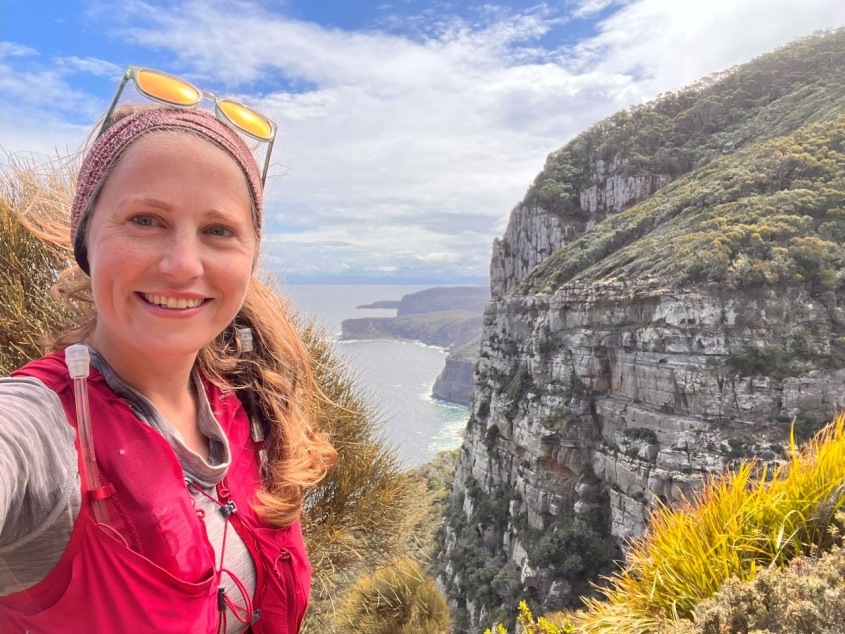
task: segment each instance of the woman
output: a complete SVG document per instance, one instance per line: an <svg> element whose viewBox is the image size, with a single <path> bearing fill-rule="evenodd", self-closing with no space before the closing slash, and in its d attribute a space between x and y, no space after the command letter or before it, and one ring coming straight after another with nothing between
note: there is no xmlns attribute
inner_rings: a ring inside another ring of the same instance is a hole
<svg viewBox="0 0 845 634"><path fill-rule="evenodd" d="M47 355L0 380L0 630L4 632L162 632L207 634L212 632L297 633L309 599L310 571L299 522L304 490L317 484L334 462L336 453L308 419L312 387L307 354L276 299L255 275L262 219L263 177L249 149L232 126L256 139L273 125L257 113L232 102L223 102L163 73L129 67L101 132L84 159L70 216L70 235L78 268L64 274L55 291L81 312L75 324L54 338L53 351L84 341L91 353L91 372L87 384L99 486L93 488L79 475L91 470L78 439L78 398L62 354ZM146 96L172 105L113 109L125 82L131 78ZM205 95L215 100L217 116L194 108ZM191 104L179 100L192 89ZM253 343L237 335L251 332Z"/></svg>

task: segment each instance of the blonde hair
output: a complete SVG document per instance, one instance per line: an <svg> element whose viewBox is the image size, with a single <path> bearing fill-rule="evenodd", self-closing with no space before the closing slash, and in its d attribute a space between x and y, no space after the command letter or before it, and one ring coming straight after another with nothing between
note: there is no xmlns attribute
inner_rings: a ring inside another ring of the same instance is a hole
<svg viewBox="0 0 845 634"><path fill-rule="evenodd" d="M210 343L199 351L196 364L210 381L237 394L250 420L260 425L265 437L264 449L267 459L263 469L263 486L257 493L256 513L269 525L277 527L290 526L300 515L306 489L317 485L336 462L337 454L325 434L320 432L312 418L316 388L312 374L311 359L294 325L288 317L289 307L281 298L275 283L263 281L257 271L253 271L243 305L233 321ZM44 342L50 351L59 351L90 336L96 326L97 314L93 301L90 278L75 264L61 273L50 294L69 312L70 320ZM20 219L31 232L49 245L66 251L70 246L70 218L68 213L57 214L55 209L39 215L38 206L31 206ZM243 355L236 328L251 328L253 333L253 351ZM131 113L131 106L117 109L109 124ZM96 197L92 197L89 209L94 207ZM101 183L109 177L110 169L103 176Z"/></svg>

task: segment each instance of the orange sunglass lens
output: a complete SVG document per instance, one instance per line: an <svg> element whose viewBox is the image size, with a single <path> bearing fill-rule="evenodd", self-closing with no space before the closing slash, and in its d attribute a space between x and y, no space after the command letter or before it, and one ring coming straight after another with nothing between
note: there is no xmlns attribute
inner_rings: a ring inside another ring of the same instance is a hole
<svg viewBox="0 0 845 634"><path fill-rule="evenodd" d="M201 97L197 89L182 80L152 71L146 70L136 72L136 81L141 90L156 99L175 105L187 106L197 103Z"/></svg>
<svg viewBox="0 0 845 634"><path fill-rule="evenodd" d="M266 118L248 107L233 101L225 100L218 100L217 105L230 120L237 126L256 137L268 140L272 138L273 133L272 126Z"/></svg>

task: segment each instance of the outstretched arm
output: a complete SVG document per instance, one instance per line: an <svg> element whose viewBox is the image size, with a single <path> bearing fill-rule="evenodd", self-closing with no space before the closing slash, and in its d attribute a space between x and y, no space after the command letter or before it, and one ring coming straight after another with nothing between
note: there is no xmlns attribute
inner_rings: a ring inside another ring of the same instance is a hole
<svg viewBox="0 0 845 634"><path fill-rule="evenodd" d="M2 378L0 382L0 595L9 594L39 581L52 569L66 546L79 506L80 494L76 450L74 444L75 432L68 422L57 395L38 380L30 378Z"/></svg>

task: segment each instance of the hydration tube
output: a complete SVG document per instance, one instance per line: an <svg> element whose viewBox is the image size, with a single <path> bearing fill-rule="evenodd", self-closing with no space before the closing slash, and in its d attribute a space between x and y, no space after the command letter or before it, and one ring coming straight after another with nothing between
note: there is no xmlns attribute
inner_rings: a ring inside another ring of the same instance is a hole
<svg viewBox="0 0 845 634"><path fill-rule="evenodd" d="M77 427L80 438L80 446L82 455L83 473L87 492L96 491L101 488L91 428L87 381L89 375L90 355L88 347L84 344L76 344L65 348L65 359L70 375L74 382L74 393L76 409ZM98 524L108 525L108 513L103 499L94 499L92 503L94 515Z"/></svg>

